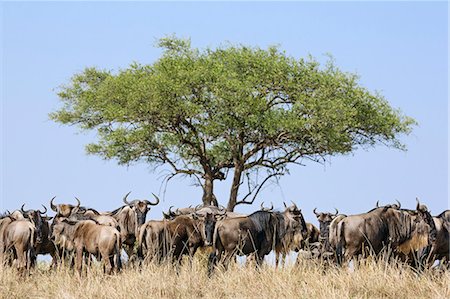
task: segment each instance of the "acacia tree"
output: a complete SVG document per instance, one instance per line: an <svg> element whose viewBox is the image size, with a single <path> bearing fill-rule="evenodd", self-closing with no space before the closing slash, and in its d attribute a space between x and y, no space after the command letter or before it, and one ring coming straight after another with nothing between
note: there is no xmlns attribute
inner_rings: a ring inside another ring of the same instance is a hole
<svg viewBox="0 0 450 299"><path fill-rule="evenodd" d="M331 60L322 67L314 58L294 59L276 47L265 49L232 45L201 50L192 48L189 40L168 37L160 39L158 44L163 50L161 57L151 65L133 63L128 68L115 72L90 68L73 76L69 83L61 87L58 95L64 106L50 114L51 119L59 123L79 126L83 130L97 130L98 142L87 145L87 153L98 155L105 159L117 159L118 163L128 165L134 162L144 162L155 166L168 165L172 171L167 180L176 175L194 176L203 190L203 204L218 204L214 191L214 181L225 179L229 173L233 175L227 208L231 212L237 204L251 204L263 185L271 178L286 174L290 164L301 164L304 159L323 163L329 156L352 153L358 147L371 147L380 144L399 149L405 149L398 136L409 133L415 121L390 106L381 94L370 92L359 84L357 75L339 70ZM238 193L245 180L249 186L244 195Z"/></svg>

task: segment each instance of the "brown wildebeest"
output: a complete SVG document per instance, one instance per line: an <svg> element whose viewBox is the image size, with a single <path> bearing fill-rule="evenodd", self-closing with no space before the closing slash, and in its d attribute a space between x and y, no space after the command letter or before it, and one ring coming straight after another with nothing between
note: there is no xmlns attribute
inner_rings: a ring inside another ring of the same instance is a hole
<svg viewBox="0 0 450 299"><path fill-rule="evenodd" d="M450 210L446 210L437 216L434 216L433 219L435 225L436 231L436 239L435 241L428 250L428 252L425 252L425 257L428 261L429 265L431 265L437 260L439 260L442 267L443 266L448 267L450 262Z"/></svg>
<svg viewBox="0 0 450 299"><path fill-rule="evenodd" d="M274 248L275 254L275 265L277 269L279 263L283 266L285 262L287 254L288 254L292 251L298 251L300 248L302 240L306 239L308 236L307 226L302 215L301 210L297 207L295 203L288 207L284 202L285 209L286 210L282 213L284 217L284 226L285 233L280 243ZM268 210L270 211L273 209L273 205L272 208Z"/></svg>
<svg viewBox="0 0 450 299"><path fill-rule="evenodd" d="M118 223L120 228L120 232L122 240L122 244L130 260L134 259L134 246L136 241L139 234L139 227L145 223L147 213L151 208L148 206L153 206L157 205L160 201L158 197L154 194L152 195L156 198L156 202L151 202L147 200L139 200L137 199L130 202L127 201L127 198L131 192L128 192L123 199L125 205L113 211L108 213L104 213L104 215L108 215L113 217Z"/></svg>
<svg viewBox="0 0 450 299"><path fill-rule="evenodd" d="M141 226L138 240L138 255L141 259L145 257L145 260L148 261L156 257L159 262L164 258L171 257L172 261L178 264L180 263L183 255L188 255L192 258L199 247L204 246L209 246L212 242L214 227L217 218L222 216L209 213L202 215L194 214L190 216L183 215L175 217L173 220L149 221Z"/></svg>
<svg viewBox="0 0 450 299"><path fill-rule="evenodd" d="M412 216L410 211L401 210L391 206L384 207L376 208L368 212L363 214L347 216L338 223L337 234L337 238L336 255L338 259L338 263L341 264L343 257L348 260L357 255L366 253L364 249L369 249L373 254L378 254L385 248L396 251L409 241L414 240L422 233L420 228L422 223L427 223L431 216L425 209L418 208L416 216Z"/></svg>
<svg viewBox="0 0 450 299"><path fill-rule="evenodd" d="M69 204L56 204L56 206L53 202L56 197L56 196L51 199L50 204L51 209L55 212L56 212L55 218L62 217L70 217L72 214L77 212L80 208L80 203L79 199L76 198L77 202L76 206Z"/></svg>
<svg viewBox="0 0 450 299"><path fill-rule="evenodd" d="M282 243L283 239L287 233L293 234L294 230L286 231L286 227L285 223L291 219L285 219L285 214L279 212L261 211L257 211L245 217L241 217L225 219L217 222L214 233L213 244L213 253L210 254L208 264L208 272L211 276L213 269L218 262L223 263L226 269L231 259L236 255L246 255L255 254L256 263L258 267L262 264L264 257ZM296 209L294 216L301 225L301 231L306 234L306 226L300 210ZM224 259L221 258L225 252Z"/></svg>
<svg viewBox="0 0 450 299"><path fill-rule="evenodd" d="M13 221L6 225L0 238L0 265L3 265L5 261L5 257L11 252L16 263L17 268L22 275L33 266L33 262L35 258L35 253L36 231L35 226L29 221L24 219L18 220L13 219Z"/></svg>
<svg viewBox="0 0 450 299"><path fill-rule="evenodd" d="M178 208L174 211L172 211L172 205L167 213L163 212L164 219L168 219L173 220L175 217L183 215L189 216L193 214L202 215L206 215L207 213L215 215L217 214L224 215L220 218L231 218L245 216L247 215L241 213L233 212L226 211L226 208L219 206L199 205L195 208L191 206L186 208Z"/></svg>
<svg viewBox="0 0 450 299"><path fill-rule="evenodd" d="M56 244L64 247L70 251L75 251L75 266L80 276L82 269L83 253L89 253L95 256L100 257L103 264L105 273L110 274L112 270L119 271L121 268L121 261L120 257L121 243L120 233L114 228L109 226L101 225L92 220L71 221L64 219L53 225L52 237Z"/></svg>

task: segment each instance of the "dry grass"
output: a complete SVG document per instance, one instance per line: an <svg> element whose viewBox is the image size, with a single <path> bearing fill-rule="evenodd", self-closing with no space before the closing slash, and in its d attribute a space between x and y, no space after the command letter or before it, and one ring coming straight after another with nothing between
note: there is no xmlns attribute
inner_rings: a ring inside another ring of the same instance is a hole
<svg viewBox="0 0 450 299"><path fill-rule="evenodd" d="M431 271L423 274L417 274L407 267L399 264L392 265L381 262L361 262L354 270L331 267L326 269L311 261L304 261L297 265L290 265L282 269L275 270L272 266L265 265L260 271L256 270L251 266L231 265L229 271L216 271L212 278L207 277L204 261L194 261L191 267L188 263L181 267L178 274L174 268L168 265L150 265L137 269L124 269L121 274L109 276L103 275L99 266L92 267L81 279L68 269L48 271L48 264L42 264L27 277L21 277L11 268L0 269L0 298L450 298L450 272Z"/></svg>

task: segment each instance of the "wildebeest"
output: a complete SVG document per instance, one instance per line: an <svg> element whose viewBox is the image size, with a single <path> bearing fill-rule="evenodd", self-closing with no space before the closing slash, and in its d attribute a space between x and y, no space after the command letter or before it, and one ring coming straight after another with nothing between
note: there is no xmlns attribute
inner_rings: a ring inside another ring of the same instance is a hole
<svg viewBox="0 0 450 299"><path fill-rule="evenodd" d="M75 251L75 266L79 274L81 274L83 257L83 253L88 253L100 258L104 266L104 272L110 274L113 269L117 271L121 269L121 261L120 257L121 245L121 239L120 234L117 229L109 226L101 225L92 220L71 221L66 219L63 219L53 225L52 238L56 244L63 247L69 251Z"/></svg>
<svg viewBox="0 0 450 299"><path fill-rule="evenodd" d="M447 210L432 218L435 226L436 234L435 240L422 252L421 258L424 262L430 266L434 264L435 261L439 261L441 266L448 267L450 260L450 210Z"/></svg>
<svg viewBox="0 0 450 299"><path fill-rule="evenodd" d="M359 254L365 254L367 250L375 254L379 253L385 248L395 251L416 238L421 233L420 229L422 224L429 222L430 215L423 205L417 207L417 214L413 215L408 211L389 206L376 208L366 213L362 214L348 216L344 218L338 223L337 234L336 256L338 257L338 263L341 263L343 257L347 260Z"/></svg>
<svg viewBox="0 0 450 299"><path fill-rule="evenodd" d="M194 214L189 216L183 215L175 217L173 220L149 221L140 227L138 242L138 255L141 259L145 257L146 262L156 258L160 263L163 258L171 257L172 262L179 264L183 255L193 256L199 247L204 246L209 246L212 242L216 219L221 216L210 213L203 214Z"/></svg>
<svg viewBox="0 0 450 299"><path fill-rule="evenodd" d="M18 220L7 217L12 221L7 224L4 224L5 226L0 237L0 265L2 265L6 262L5 260L8 255L12 254L13 258L16 262L16 266L20 273L23 273L31 268L35 259L36 228L30 221L24 219Z"/></svg>
<svg viewBox="0 0 450 299"><path fill-rule="evenodd" d="M123 199L125 205L111 212L103 214L112 216L118 223L120 228L120 232L124 248L129 258L132 259L134 255L134 246L136 241L139 234L139 227L145 223L147 213L150 209L149 205L150 206L156 206L160 201L158 197L154 194L152 195L156 198L156 202L151 202L147 200L139 200L137 199L130 202L126 201L128 197L131 192L128 192Z"/></svg>
<svg viewBox="0 0 450 299"><path fill-rule="evenodd" d="M51 209L55 212L56 212L55 218L62 217L70 217L72 214L77 212L80 208L80 203L79 199L76 198L77 202L76 206L69 204L56 204L56 206L53 202L56 197L56 196L51 199L50 204Z"/></svg>
<svg viewBox="0 0 450 299"><path fill-rule="evenodd" d="M299 209L295 209L294 214L265 211L258 211L248 215L250 216L225 219L217 222L213 239L213 252L209 255L208 270L210 275L218 261L223 263L226 267L234 255L245 255L254 254L258 266L261 265L265 255L282 244L284 238L286 233L293 234L295 231L286 229L286 222L295 221L300 224L299 229L306 234L306 225ZM284 218L288 215L288 219ZM223 253L225 255L222 260Z"/></svg>
<svg viewBox="0 0 450 299"><path fill-rule="evenodd" d="M52 266L56 266L58 259L58 254L57 249L53 242L50 239L50 225L48 221L54 217L48 217L44 215L47 211L47 207L43 206L45 210L43 212L39 210L24 210L24 204L21 208L21 211L25 219L27 219L35 226L36 232L36 237L35 250L36 256L40 254L50 254L52 257Z"/></svg>
<svg viewBox="0 0 450 299"><path fill-rule="evenodd" d="M287 255L292 251L298 251L300 248L302 240L306 239L308 236L307 226L304 220L300 208L299 210L295 203L288 207L284 202L285 210L283 214L285 220L284 222L285 228L284 226L285 233L281 241L274 249L275 253L275 264L277 268L279 264L284 265ZM272 204L272 208L267 210L271 211L273 208Z"/></svg>
<svg viewBox="0 0 450 299"><path fill-rule="evenodd" d="M336 210L334 214L333 213L325 212L317 212L315 207L313 211L313 212L316 216L319 223L320 235L319 239L320 245L320 252L321 254L326 253L334 251L333 250L329 241L330 227L330 225L333 220L338 214L339 213L337 209L334 210Z"/></svg>
<svg viewBox="0 0 450 299"><path fill-rule="evenodd" d="M219 214L224 216L221 218L231 218L245 216L247 215L241 213L233 212L226 211L226 208L221 206L205 205L199 205L195 207L190 206L186 208L178 208L174 211L172 211L172 205L169 209L167 213L163 212L164 219L168 219L173 220L175 217L183 215L189 216L193 214L202 215L206 215L207 213L215 215Z"/></svg>

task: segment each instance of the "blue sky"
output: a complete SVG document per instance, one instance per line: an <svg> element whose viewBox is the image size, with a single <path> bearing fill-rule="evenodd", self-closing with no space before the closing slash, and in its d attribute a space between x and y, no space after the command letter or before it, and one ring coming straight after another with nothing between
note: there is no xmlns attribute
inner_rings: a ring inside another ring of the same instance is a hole
<svg viewBox="0 0 450 299"><path fill-rule="evenodd" d="M290 56L301 57L311 54L321 61L326 61L325 53L331 53L342 70L359 73L361 84L373 91L379 90L394 107L415 118L419 124L410 136L402 138L408 148L407 153L379 146L369 150L357 150L353 155L332 157L326 165L307 163L306 167L292 166L290 175L281 178L280 183L264 189L256 203L273 201L276 207L281 208L283 200L296 202L303 210L306 220L316 223L312 210L315 206L321 211L337 209L347 214L360 213L372 208L377 200L384 203L400 200L405 207L414 207L416 195L427 204L435 215L448 207L448 56L448 3L385 2L367 3L345 2L311 2L151 3L103 3L69 2L20 3L2 2L2 39L1 190L0 211L17 209L22 203L31 208L37 208L55 195L57 202L74 202L75 195L86 205L104 211L120 206L123 195L131 190L131 197L148 198L152 192L161 195L161 172L148 165L138 164L127 168L85 153L84 145L95 139L95 134L81 133L77 128L57 125L48 119L48 113L61 106L55 92L59 86L68 82L71 76L89 66L115 70L127 67L131 62L152 63L162 52L154 47L155 39L170 34L191 38L193 46L202 48L228 42L264 47L278 43ZM151 211L147 218L158 219L170 205L181 206L200 203L201 191L187 179L176 179L169 184L162 203ZM216 185L216 195L224 205L229 192L229 181ZM238 206L236 211L249 212L258 207Z"/></svg>

